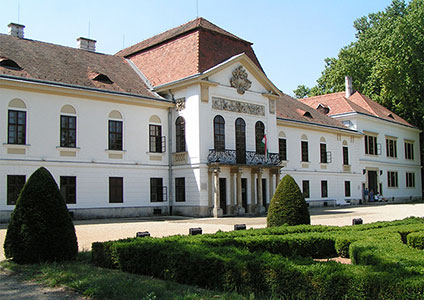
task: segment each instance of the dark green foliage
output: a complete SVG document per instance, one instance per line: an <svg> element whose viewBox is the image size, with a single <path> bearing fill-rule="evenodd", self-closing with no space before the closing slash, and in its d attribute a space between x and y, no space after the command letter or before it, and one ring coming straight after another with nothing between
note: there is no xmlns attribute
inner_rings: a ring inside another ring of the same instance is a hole
<svg viewBox="0 0 424 300"><path fill-rule="evenodd" d="M412 247L417 249L424 250L424 232L422 231L420 232L414 232L408 235L407 238L407 242L408 246Z"/></svg>
<svg viewBox="0 0 424 300"><path fill-rule="evenodd" d="M278 186L271 201L267 217L267 227L280 226L285 224L290 225L310 224L310 216L306 202L298 186L293 178L289 175L285 175L278 185Z"/></svg>
<svg viewBox="0 0 424 300"><path fill-rule="evenodd" d="M347 258L349 257L349 248L352 241L351 239L344 237L340 237L336 239L335 244L335 249L337 253L340 257Z"/></svg>
<svg viewBox="0 0 424 300"><path fill-rule="evenodd" d="M78 250L77 241L74 226L70 217L65 203L54 179L48 170L42 167L32 174L24 186L18 198L15 209L12 213L4 244L5 254L7 258L11 258L18 263L33 263L47 261L56 261L71 260L76 257Z"/></svg>

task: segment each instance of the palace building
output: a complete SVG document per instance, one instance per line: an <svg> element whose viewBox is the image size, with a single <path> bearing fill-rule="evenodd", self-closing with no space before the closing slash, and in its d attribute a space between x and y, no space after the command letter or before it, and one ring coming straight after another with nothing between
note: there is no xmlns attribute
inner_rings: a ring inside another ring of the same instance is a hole
<svg viewBox="0 0 424 300"><path fill-rule="evenodd" d="M281 92L266 75L250 43L200 17L111 55L96 52L94 40L79 37L77 49L24 38L24 25L9 23L9 34L0 34L0 167L0 222L8 220L16 202L18 194L28 177L40 166L46 167L55 177L69 209L76 218L115 217L131 217L170 214L219 217L225 215L264 214L280 179L287 173L294 177L310 206L346 204L367 201L366 192L371 191L388 201L403 201L421 197L421 174L419 140L419 130L395 114L358 92L354 92L348 77L345 92L297 100Z"/></svg>

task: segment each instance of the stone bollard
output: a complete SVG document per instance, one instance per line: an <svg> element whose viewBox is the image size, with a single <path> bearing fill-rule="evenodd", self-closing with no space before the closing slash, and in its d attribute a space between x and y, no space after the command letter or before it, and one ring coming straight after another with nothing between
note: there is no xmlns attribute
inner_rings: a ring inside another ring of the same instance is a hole
<svg viewBox="0 0 424 300"><path fill-rule="evenodd" d="M150 237L150 233L147 231L143 232L138 232L136 233L136 237Z"/></svg>
<svg viewBox="0 0 424 300"><path fill-rule="evenodd" d="M198 227L196 228L189 228L189 235L197 235L202 234L202 228Z"/></svg>
<svg viewBox="0 0 424 300"><path fill-rule="evenodd" d="M363 222L362 218L354 218L356 219L352 219L352 225L356 225L363 224Z"/></svg>
<svg viewBox="0 0 424 300"><path fill-rule="evenodd" d="M235 224L234 227L235 232L237 230L246 230L246 224Z"/></svg>

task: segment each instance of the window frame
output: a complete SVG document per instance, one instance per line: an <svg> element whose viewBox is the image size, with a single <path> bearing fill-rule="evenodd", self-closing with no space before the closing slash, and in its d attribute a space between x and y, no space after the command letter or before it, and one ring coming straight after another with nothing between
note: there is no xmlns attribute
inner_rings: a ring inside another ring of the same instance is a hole
<svg viewBox="0 0 424 300"><path fill-rule="evenodd" d="M326 164L328 163L327 150L326 143L320 143L320 163L322 164Z"/></svg>
<svg viewBox="0 0 424 300"><path fill-rule="evenodd" d="M186 202L185 181L185 177L176 177L175 180L175 201L178 202Z"/></svg>
<svg viewBox="0 0 424 300"><path fill-rule="evenodd" d="M7 138L8 144L17 145L26 145L26 138L27 140L26 134L27 128L26 130L27 120L27 111L18 110L14 109L8 109L8 136ZM17 122L11 123L11 113L16 114L15 118ZM24 116L24 123L22 124L18 123L21 119L20 115L23 114ZM14 136L15 137L11 138L11 135L12 131Z"/></svg>
<svg viewBox="0 0 424 300"><path fill-rule="evenodd" d="M6 183L7 187L6 204L9 205L16 205L19 195L26 182L26 175L7 175L7 181ZM23 182L17 182L16 183L17 179L22 180L23 178ZM13 182L11 182L13 177Z"/></svg>
<svg viewBox="0 0 424 300"><path fill-rule="evenodd" d="M406 141L404 142L405 154L405 159L410 160L414 160L414 144L415 143Z"/></svg>
<svg viewBox="0 0 424 300"><path fill-rule="evenodd" d="M69 148L76 148L77 146L77 120L76 116L61 114L60 117L60 147ZM74 124L74 128L71 128L69 120L70 120L73 119ZM64 123L67 123L68 126L64 126ZM67 119L67 122L64 122L64 119ZM72 136L73 133L73 138Z"/></svg>
<svg viewBox="0 0 424 300"><path fill-rule="evenodd" d="M387 171L387 184L388 188L398 188L398 172L396 171Z"/></svg>
<svg viewBox="0 0 424 300"><path fill-rule="evenodd" d="M76 204L76 187L77 183L76 180L76 176L60 176L60 191L64 200L66 204ZM69 181L73 181L74 182L69 182Z"/></svg>
<svg viewBox="0 0 424 300"><path fill-rule="evenodd" d="M109 177L109 203L123 203L124 201L124 178L122 177Z"/></svg>
<svg viewBox="0 0 424 300"><path fill-rule="evenodd" d="M122 151L123 149L123 121L121 120L113 120L109 119L108 122L108 150ZM118 125L118 124L120 125L116 127L112 125Z"/></svg>
<svg viewBox="0 0 424 300"><path fill-rule="evenodd" d="M222 152L225 151L225 119L220 115L216 115L214 118L213 123L214 143L214 150Z"/></svg>
<svg viewBox="0 0 424 300"><path fill-rule="evenodd" d="M377 136L371 135L365 135L365 154L370 155L378 155L378 149Z"/></svg>
<svg viewBox="0 0 424 300"><path fill-rule="evenodd" d="M185 122L186 124L185 120L182 116L178 116L175 122L176 130L176 152L186 152L186 145Z"/></svg>
<svg viewBox="0 0 424 300"><path fill-rule="evenodd" d="M263 155L265 155L265 145L262 145L262 140L264 139L265 135L265 126L263 122L261 121L257 121L255 124L255 146L256 154Z"/></svg>
<svg viewBox="0 0 424 300"><path fill-rule="evenodd" d="M162 136L162 125L154 124L149 124L149 152L152 153L163 153Z"/></svg>
<svg viewBox="0 0 424 300"><path fill-rule="evenodd" d="M246 162L246 123L243 118L237 118L235 121L235 131L236 153L236 159L237 163L241 164L245 164Z"/></svg>
<svg viewBox="0 0 424 300"><path fill-rule="evenodd" d="M406 187L409 188L415 188L415 172L406 172Z"/></svg>
<svg viewBox="0 0 424 300"><path fill-rule="evenodd" d="M344 181L344 187L345 193L345 197L351 197L351 182L349 181Z"/></svg>
<svg viewBox="0 0 424 300"><path fill-rule="evenodd" d="M309 156L308 145L308 141L301 140L301 162L309 162Z"/></svg>
<svg viewBox="0 0 424 300"><path fill-rule="evenodd" d="M302 194L305 199L308 198L310 198L310 181L308 180L302 180Z"/></svg>
<svg viewBox="0 0 424 300"><path fill-rule="evenodd" d="M322 180L321 183L321 198L328 198L328 181L326 180Z"/></svg>
<svg viewBox="0 0 424 300"><path fill-rule="evenodd" d="M386 156L392 158L397 158L397 140L392 138L386 138Z"/></svg>
<svg viewBox="0 0 424 300"><path fill-rule="evenodd" d="M287 161L287 142L286 138L279 138L279 155L280 161Z"/></svg>
<svg viewBox="0 0 424 300"><path fill-rule="evenodd" d="M343 146L342 149L342 157L343 165L348 166L349 164L349 150L348 146Z"/></svg>
<svg viewBox="0 0 424 300"><path fill-rule="evenodd" d="M163 187L163 178L161 177L151 177L150 180L150 202L153 203L160 202L158 203L164 202L163 195L164 188Z"/></svg>

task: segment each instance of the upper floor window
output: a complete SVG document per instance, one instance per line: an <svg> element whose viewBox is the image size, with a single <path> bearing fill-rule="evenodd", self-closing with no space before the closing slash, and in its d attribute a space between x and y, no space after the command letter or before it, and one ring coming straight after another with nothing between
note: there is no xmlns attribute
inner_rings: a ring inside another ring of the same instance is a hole
<svg viewBox="0 0 424 300"><path fill-rule="evenodd" d="M14 99L9 102L8 109L9 107L8 114L8 144L17 144L26 145L26 110L27 109L26 105L22 100L18 99Z"/></svg>
<svg viewBox="0 0 424 300"><path fill-rule="evenodd" d="M389 171L387 172L388 176L388 187L398 187L398 172L394 171Z"/></svg>
<svg viewBox="0 0 424 300"><path fill-rule="evenodd" d="M76 112L73 107L69 105L64 105L61 110L60 123L60 146L63 147L76 148Z"/></svg>
<svg viewBox="0 0 424 300"><path fill-rule="evenodd" d="M376 155L378 154L377 147L377 136L365 135L365 154Z"/></svg>
<svg viewBox="0 0 424 300"><path fill-rule="evenodd" d="M112 111L109 115L109 120L108 133L109 131L108 148L110 150L123 150L123 128L122 115L117 111Z"/></svg>
<svg viewBox="0 0 424 300"><path fill-rule="evenodd" d="M349 153L348 148L347 146L343 146L343 151L342 149L343 155L343 165L349 165Z"/></svg>
<svg viewBox="0 0 424 300"><path fill-rule="evenodd" d="M320 143L320 161L321 163L325 163L329 162L327 160L327 151L326 144L324 143Z"/></svg>
<svg viewBox="0 0 424 300"><path fill-rule="evenodd" d="M396 139L386 138L386 153L387 157L397 158L397 143Z"/></svg>
<svg viewBox="0 0 424 300"><path fill-rule="evenodd" d="M162 138L161 125L151 125L150 123L149 128L149 151L152 152L157 153L161 153L165 151L162 151Z"/></svg>
<svg viewBox="0 0 424 300"><path fill-rule="evenodd" d="M411 142L406 142L405 140L405 159L415 160L414 159L414 144Z"/></svg>
<svg viewBox="0 0 424 300"><path fill-rule="evenodd" d="M286 161L287 159L287 146L286 139L284 138L279 138L279 155L280 161Z"/></svg>
<svg viewBox="0 0 424 300"><path fill-rule="evenodd" d="M415 173L410 172L406 172L406 187L415 187Z"/></svg>
<svg viewBox="0 0 424 300"><path fill-rule="evenodd" d="M237 163L241 164L245 164L246 162L246 128L245 121L241 118L237 118L235 122L235 127L236 155L236 159Z"/></svg>
<svg viewBox="0 0 424 300"><path fill-rule="evenodd" d="M225 122L223 117L219 115L217 115L214 119L214 149L217 151L225 151Z"/></svg>
<svg viewBox="0 0 424 300"><path fill-rule="evenodd" d="M309 162L308 148L308 144L307 137L306 135L302 135L301 140L302 138L301 145L301 161L304 162Z"/></svg>
<svg viewBox="0 0 424 300"><path fill-rule="evenodd" d="M186 150L185 130L185 119L181 116L176 119L176 152L185 152Z"/></svg>
<svg viewBox="0 0 424 300"><path fill-rule="evenodd" d="M256 149L256 153L259 154L264 155L266 150L265 151L266 145L265 128L264 124L260 121L257 121L255 125L255 133Z"/></svg>

